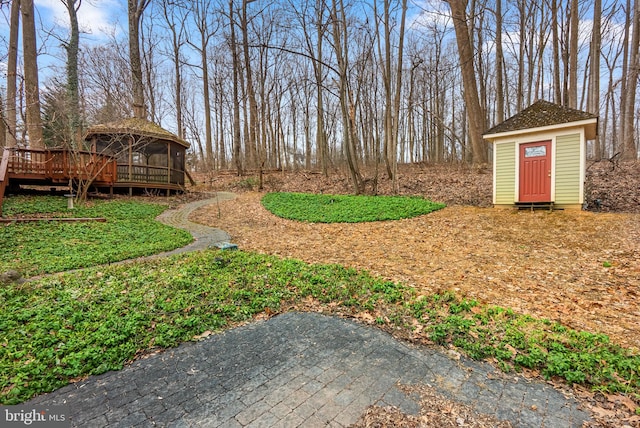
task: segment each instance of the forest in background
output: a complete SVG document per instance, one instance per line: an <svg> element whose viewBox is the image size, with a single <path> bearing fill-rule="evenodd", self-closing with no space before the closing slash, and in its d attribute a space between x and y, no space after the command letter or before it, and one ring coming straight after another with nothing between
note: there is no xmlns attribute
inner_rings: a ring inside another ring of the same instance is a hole
<svg viewBox="0 0 640 428"><path fill-rule="evenodd" d="M68 22L46 27L33 0L2 1L0 6L7 23L6 52L0 52L7 78L2 90L1 145L78 147L85 127L133 116L152 120L191 143L190 166L196 171L276 169L329 171L344 166L357 193L381 172L391 179L392 189L398 191L398 163L432 162L484 164L491 159L490 147L482 139L482 132L541 99L599 114L599 139L589 142L588 155L591 159L637 159L640 112L637 97L640 66L640 3L636 0L545 0L537 3L520 0L449 0L445 1L371 0L128 0L122 23L116 23L102 42L88 41L78 23L78 12L90 0L59 0L68 12ZM37 64L45 58L56 58L44 74Z"/></svg>

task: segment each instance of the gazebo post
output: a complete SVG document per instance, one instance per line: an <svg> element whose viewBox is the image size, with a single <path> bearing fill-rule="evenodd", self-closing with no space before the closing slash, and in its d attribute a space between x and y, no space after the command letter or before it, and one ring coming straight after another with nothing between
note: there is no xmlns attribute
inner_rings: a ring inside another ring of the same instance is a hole
<svg viewBox="0 0 640 428"><path fill-rule="evenodd" d="M171 163L171 142L167 140L167 184L170 185L171 183L172 168ZM169 192L167 192L167 196L169 196Z"/></svg>
<svg viewBox="0 0 640 428"><path fill-rule="evenodd" d="M132 152L133 142L133 136L129 136L128 158L128 180L130 184L133 180L132 178L133 168L133 156ZM129 196L133 196L133 191L131 186L129 186Z"/></svg>

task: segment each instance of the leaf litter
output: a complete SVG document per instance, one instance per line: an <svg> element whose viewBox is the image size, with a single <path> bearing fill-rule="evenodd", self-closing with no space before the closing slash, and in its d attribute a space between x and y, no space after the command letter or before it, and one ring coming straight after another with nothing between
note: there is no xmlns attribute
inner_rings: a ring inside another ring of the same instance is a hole
<svg viewBox="0 0 640 428"><path fill-rule="evenodd" d="M403 191L408 194L421 194L437 202L446 201L450 207L421 217L396 221L349 224L313 224L281 219L266 211L259 202L264 193L243 190L235 200L222 202L219 208L203 207L192 214L190 220L226 230L241 249L302 260L309 263L336 263L359 269L365 269L384 278L409 284L425 295L450 290L488 305L507 307L517 312L555 321L574 329L607 334L613 342L638 352L640 348L640 309L637 302L640 289L640 208L619 195L639 193L638 181L631 181L623 192L618 185L615 199L624 213L575 211L518 211L487 208L487 192L490 200L490 174L458 168L444 172L436 170L430 175L421 169L409 179L405 175ZM265 191L296 191L348 193L348 184L342 176L324 177L307 173L276 173L265 177ZM595 419L589 426L640 426L640 418L628 407L633 405L623 399L602 399L583 388L574 386L573 391L591 409ZM372 408L367 411L357 426L394 426L383 422L399 417L410 426L433 426L387 408ZM212 186L238 191L239 177L217 177ZM604 163L592 169L609 182L611 174ZM597 185L588 190L604 198L607 189L594 190ZM599 208L616 211L611 202ZM444 184L433 184L444 175ZM384 194L386 184L382 182L380 188ZM435 406L435 398L426 396Z"/></svg>

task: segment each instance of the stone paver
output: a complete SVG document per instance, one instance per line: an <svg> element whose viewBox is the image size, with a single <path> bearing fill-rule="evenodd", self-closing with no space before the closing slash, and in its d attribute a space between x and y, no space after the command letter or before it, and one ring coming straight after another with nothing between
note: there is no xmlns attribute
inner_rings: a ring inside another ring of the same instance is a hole
<svg viewBox="0 0 640 428"><path fill-rule="evenodd" d="M478 411L510 420L515 427L580 427L590 416L579 408L577 403L544 383L496 373L490 365L464 359L454 360L433 349L405 344L378 329L340 318L311 313L292 312L223 332L199 342L191 342L135 362L121 371L105 373L35 398L30 403L38 405L65 404L70 407L72 426L145 427L149 426L212 427L344 427L356 422L367 406L374 404L398 406L406 412L415 414L420 410L415 393L410 396L399 390L398 385L427 384L444 395L472 406Z"/></svg>
<svg viewBox="0 0 640 428"><path fill-rule="evenodd" d="M197 209L205 206L214 205L221 201L230 200L235 198L235 194L228 192L216 192L214 197L186 204L177 209L167 210L157 217L158 221L171 226L189 231L195 239L192 243L184 247L168 252L159 254L152 257L162 257L174 254L205 249L219 243L231 241L230 235L225 231L189 221L188 218L191 213Z"/></svg>

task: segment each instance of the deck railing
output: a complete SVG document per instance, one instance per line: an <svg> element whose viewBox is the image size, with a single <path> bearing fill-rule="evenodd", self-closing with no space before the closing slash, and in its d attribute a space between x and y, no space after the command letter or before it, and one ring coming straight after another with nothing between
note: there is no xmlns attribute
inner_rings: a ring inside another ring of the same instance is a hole
<svg viewBox="0 0 640 428"><path fill-rule="evenodd" d="M147 183L154 184L163 184L184 185L184 172L179 170L171 169L167 167L142 165L132 165L130 170L128 164L118 164L117 170L118 172L118 176L117 180L120 182Z"/></svg>
<svg viewBox="0 0 640 428"><path fill-rule="evenodd" d="M116 160L110 156L84 151L71 151L63 149L31 149L11 148L8 166L8 176L20 179L46 179L59 182L70 179L83 180L90 180L104 184L113 184L116 179Z"/></svg>
<svg viewBox="0 0 640 428"><path fill-rule="evenodd" d="M9 178L8 173L8 166L10 155L10 151L4 148L2 152L2 156L0 159L0 216L2 216L2 208L5 189Z"/></svg>
<svg viewBox="0 0 640 428"><path fill-rule="evenodd" d="M110 187L142 187L173 188L183 188L185 183L185 171L162 166L118 164L115 157L84 151L71 151L63 149L31 149L11 148L3 151L6 164L7 178L18 183L43 184L67 184L69 180L76 180L91 181L95 186ZM0 186L6 185L7 179L0 178Z"/></svg>

